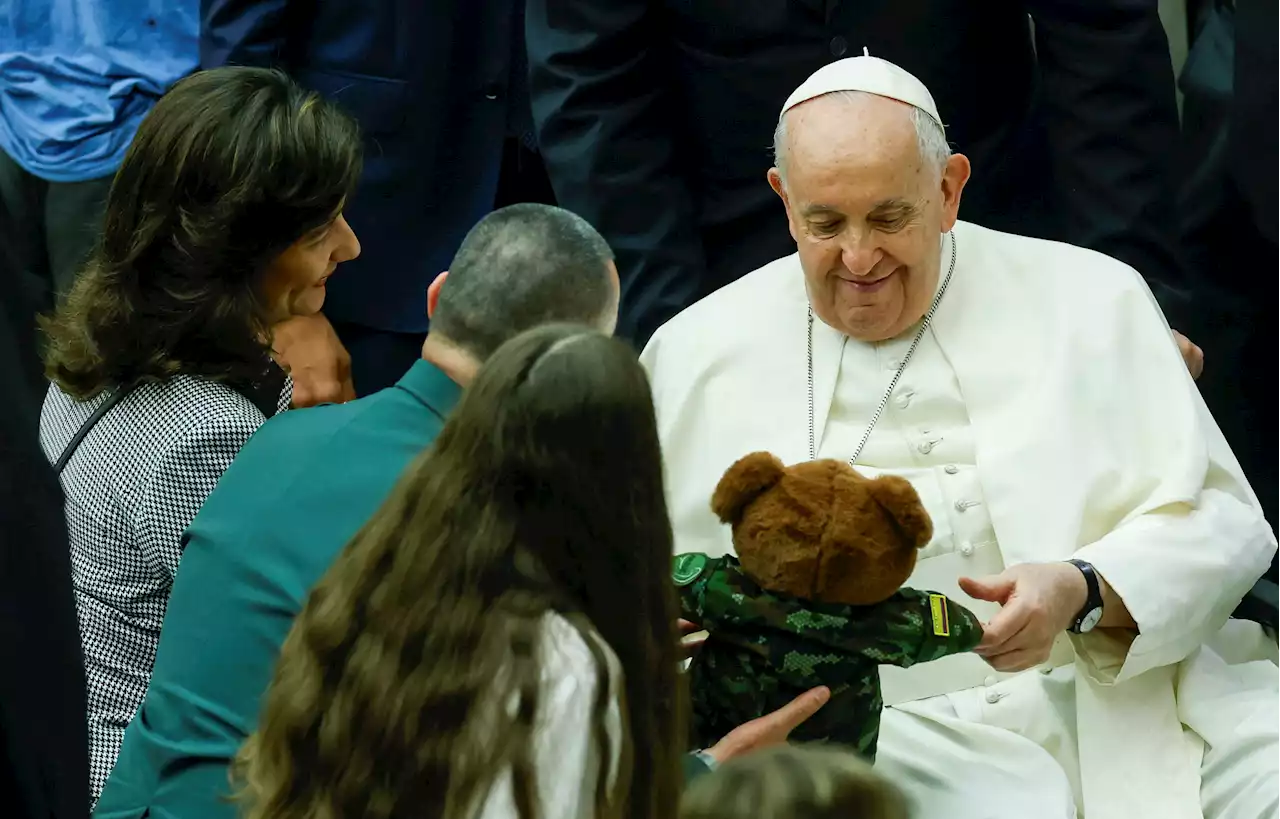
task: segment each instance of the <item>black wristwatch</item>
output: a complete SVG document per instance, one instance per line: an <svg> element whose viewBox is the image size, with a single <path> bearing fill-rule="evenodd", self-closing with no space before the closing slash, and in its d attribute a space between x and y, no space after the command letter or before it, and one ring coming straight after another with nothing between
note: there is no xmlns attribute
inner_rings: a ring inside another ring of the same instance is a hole
<svg viewBox="0 0 1280 819"><path fill-rule="evenodd" d="M1067 561L1079 569L1084 576L1087 586L1087 596L1085 604L1068 630L1072 633L1079 634L1084 634L1093 630L1101 620L1103 612L1103 602L1097 573L1092 565L1080 560L1072 559Z"/></svg>

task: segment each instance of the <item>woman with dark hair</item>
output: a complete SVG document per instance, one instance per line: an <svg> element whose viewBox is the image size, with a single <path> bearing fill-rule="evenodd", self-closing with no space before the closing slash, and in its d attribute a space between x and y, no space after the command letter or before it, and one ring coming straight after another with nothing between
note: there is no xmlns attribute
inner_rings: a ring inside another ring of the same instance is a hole
<svg viewBox="0 0 1280 819"><path fill-rule="evenodd" d="M258 730L243 747L236 769L249 819L389 819L393 817L670 819L677 813L684 701L678 669L677 612L670 577L672 542L664 498L658 438L647 379L627 345L586 329L552 326L525 333L501 347L479 373L433 446L412 464L382 508L354 538L316 587L283 646Z"/></svg>
<svg viewBox="0 0 1280 819"><path fill-rule="evenodd" d="M78 612L87 673L92 799L112 768L124 730L145 693L171 583L182 551L181 535L240 447L263 421L289 404L291 384L272 358L272 327L293 317L315 314L323 304L325 281L339 263L356 257L360 247L341 212L360 175L361 151L357 126L333 106L273 70L232 68L198 73L177 83L144 119L110 189L101 237L86 266L54 316L43 322L47 337L46 372L52 382L41 417L40 438L46 456L62 474Z"/></svg>

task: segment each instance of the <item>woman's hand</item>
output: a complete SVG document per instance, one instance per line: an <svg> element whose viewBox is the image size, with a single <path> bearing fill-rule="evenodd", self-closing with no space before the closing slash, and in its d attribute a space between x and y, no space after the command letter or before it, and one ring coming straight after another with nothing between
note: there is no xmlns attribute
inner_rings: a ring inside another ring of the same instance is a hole
<svg viewBox="0 0 1280 819"><path fill-rule="evenodd" d="M350 371L351 365L350 356L323 314L318 313L310 316L295 316L276 325L273 329L273 352L278 363L291 375L293 382L293 406L299 408L328 403L344 403L356 398Z"/></svg>

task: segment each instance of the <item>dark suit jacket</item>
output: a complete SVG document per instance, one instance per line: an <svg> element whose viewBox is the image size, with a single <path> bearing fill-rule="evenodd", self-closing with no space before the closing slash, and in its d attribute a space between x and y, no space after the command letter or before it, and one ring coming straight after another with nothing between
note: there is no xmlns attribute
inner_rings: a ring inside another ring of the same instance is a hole
<svg viewBox="0 0 1280 819"><path fill-rule="evenodd" d="M1271 0L1236 0L1234 88L1230 121L1230 152L1233 159L1233 176L1242 196L1248 204L1258 231L1274 245L1278 242L1277 226L1280 221L1277 196L1276 180L1280 173L1280 131L1276 128L1280 115L1280 51L1277 31L1280 27L1280 4ZM1262 288L1273 294L1272 288Z"/></svg>
<svg viewBox="0 0 1280 819"><path fill-rule="evenodd" d="M84 670L72 587L69 552L59 484L37 444L37 399L31 386L38 370L30 324L32 308L11 289L16 271L4 247L0 247L0 281L6 288L0 308L0 815L22 819L85 819L90 804Z"/></svg>
<svg viewBox="0 0 1280 819"><path fill-rule="evenodd" d="M789 92L821 65L868 50L911 71L932 90L954 146L971 158L974 172L962 202L962 218L1001 230L1072 241L1116 256L1157 282L1180 285L1181 269L1171 248L1170 177L1178 127L1168 46L1154 0L860 0L529 0L527 29L533 108L541 148L559 203L589 219L616 250L624 284L623 331L642 341L666 319L696 298L793 249L780 204L765 182L778 113Z"/></svg>
<svg viewBox="0 0 1280 819"><path fill-rule="evenodd" d="M427 326L425 290L434 276L447 268L463 236L493 205L505 137L523 89L509 89L510 64L520 45L512 0L202 0L201 65L248 64L282 67L301 83L336 100L359 120L365 136L364 178L345 215L362 243L362 257L346 264L328 284L325 312L333 319L381 330L421 333Z"/></svg>

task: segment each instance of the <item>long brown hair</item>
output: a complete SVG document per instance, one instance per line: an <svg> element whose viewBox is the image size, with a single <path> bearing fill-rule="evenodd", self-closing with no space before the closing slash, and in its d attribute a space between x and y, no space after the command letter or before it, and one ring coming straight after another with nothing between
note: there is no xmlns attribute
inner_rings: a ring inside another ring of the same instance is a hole
<svg viewBox="0 0 1280 819"><path fill-rule="evenodd" d="M599 697L580 706L591 710L595 743L603 758L598 776L597 815L639 819L671 819L678 805L684 700L678 668L675 597L669 580L672 539L664 498L656 424L647 379L627 345L585 328L554 326L529 331L502 346L482 369L433 446L412 464L382 508L352 540L311 594L285 642L256 734L244 745L236 769L251 819L465 819L473 815L497 777L510 768L522 819L535 817L533 743L543 664L539 648L545 614L556 611L580 629L596 660ZM620 661L623 677L624 748L622 760L610 760L603 719L609 703L606 659L590 632L600 635ZM615 762L620 776L609 789L608 773ZM492 705L517 702L514 711Z"/></svg>
<svg viewBox="0 0 1280 819"><path fill-rule="evenodd" d="M264 272L275 258L297 240L335 218L360 178L362 152L358 128L351 118L276 70L229 66L198 73L176 83L144 118L110 187L101 236L77 280L52 317L41 321L48 339L45 361L46 375L74 399L88 399L114 385L192 373L230 382L251 382L264 371L269 351L269 317L260 292Z"/></svg>
<svg viewBox="0 0 1280 819"><path fill-rule="evenodd" d="M711 775L702 777L690 786L681 803L680 819L910 819L910 805L900 790L853 751L834 745L783 745L731 760Z"/></svg>

